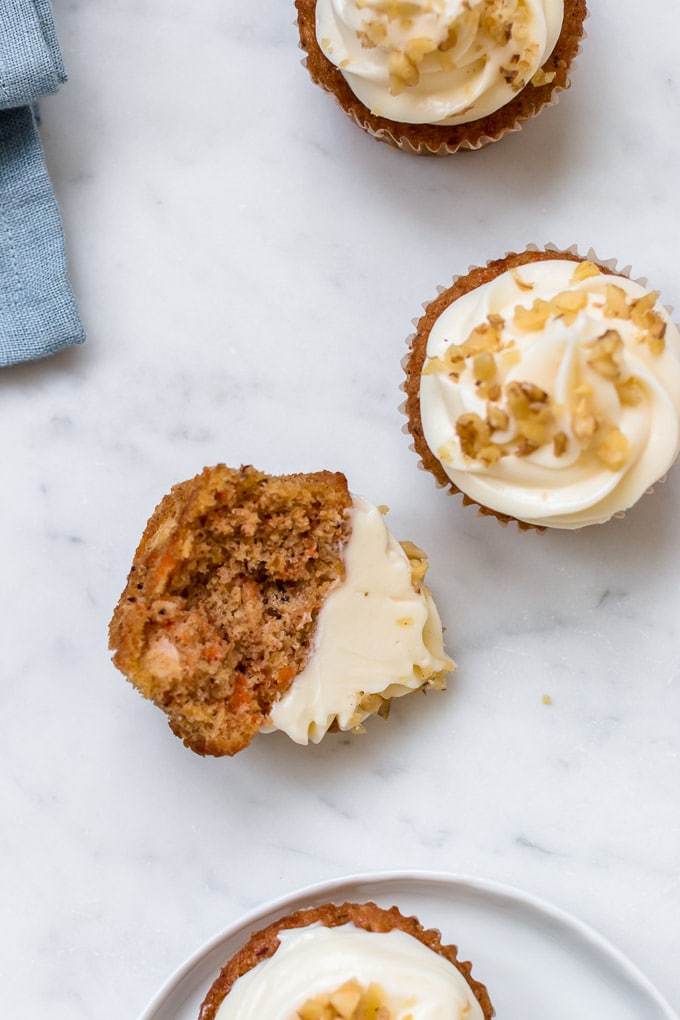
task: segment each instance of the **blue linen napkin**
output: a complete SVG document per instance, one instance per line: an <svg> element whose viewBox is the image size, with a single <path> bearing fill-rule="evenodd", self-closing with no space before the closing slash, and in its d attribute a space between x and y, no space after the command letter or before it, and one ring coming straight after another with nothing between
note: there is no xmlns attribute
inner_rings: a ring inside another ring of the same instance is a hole
<svg viewBox="0 0 680 1020"><path fill-rule="evenodd" d="M37 126L37 99L56 91L66 78L49 0L0 0L0 367L50 355L71 344L84 342L85 336L69 280L61 220L44 159Z"/></svg>

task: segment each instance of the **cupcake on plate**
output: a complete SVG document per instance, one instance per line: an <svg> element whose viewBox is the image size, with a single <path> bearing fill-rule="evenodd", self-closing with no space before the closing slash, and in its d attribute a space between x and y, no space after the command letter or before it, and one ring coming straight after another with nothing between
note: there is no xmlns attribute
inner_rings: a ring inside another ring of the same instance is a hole
<svg viewBox="0 0 680 1020"><path fill-rule="evenodd" d="M455 279L424 311L405 362L407 426L424 467L444 486L502 522L516 520L521 527L576 529L622 514L668 471L680 451L680 336L657 292L591 255L583 259L574 249L515 252Z"/></svg>
<svg viewBox="0 0 680 1020"><path fill-rule="evenodd" d="M439 931L425 930L416 918L403 916L395 906L387 910L370 903L362 904L346 903L339 906L332 904L296 911L253 934L249 941L229 960L209 990L200 1010L199 1020L260 1020L264 1018L298 1018L302 1020L408 1020L489 1020L495 1014L485 986L471 976L471 964L459 961L457 946L442 944Z"/></svg>
<svg viewBox="0 0 680 1020"><path fill-rule="evenodd" d="M296 0L301 46L307 55L305 63L313 81L335 97L341 108L364 130L381 140L411 153L446 155L461 149L476 149L516 129L557 98L559 92L569 87L569 69L578 51L586 12L585 0Z"/></svg>
<svg viewBox="0 0 680 1020"><path fill-rule="evenodd" d="M383 510L350 493L343 474L328 472L270 477L250 466L233 469L219 464L178 485L161 501L148 523L110 625L110 645L114 663L140 691L167 714L172 731L198 754L231 755L246 747L258 731L282 730L298 743L319 742L329 730L361 731L364 720L374 714L386 716L391 700L417 690L442 689L453 664L444 651L440 618L424 579L427 568L426 555L411 543L398 543L386 527Z"/></svg>

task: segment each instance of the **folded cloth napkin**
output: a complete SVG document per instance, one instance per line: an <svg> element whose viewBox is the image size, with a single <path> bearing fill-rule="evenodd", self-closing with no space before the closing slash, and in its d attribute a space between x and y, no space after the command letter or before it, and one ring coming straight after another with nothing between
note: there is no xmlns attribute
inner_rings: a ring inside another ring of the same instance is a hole
<svg viewBox="0 0 680 1020"><path fill-rule="evenodd" d="M49 0L0 0L0 367L50 355L71 344L84 342L85 336L68 276L62 224L45 163L37 126L36 100L57 90L66 79Z"/></svg>

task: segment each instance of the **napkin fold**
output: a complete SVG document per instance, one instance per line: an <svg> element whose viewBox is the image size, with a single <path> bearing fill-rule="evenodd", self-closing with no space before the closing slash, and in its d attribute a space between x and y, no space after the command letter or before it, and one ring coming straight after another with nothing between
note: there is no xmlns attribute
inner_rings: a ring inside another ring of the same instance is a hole
<svg viewBox="0 0 680 1020"><path fill-rule="evenodd" d="M0 367L50 355L73 343L82 343L85 336L69 280L61 219L45 163L37 125L37 100L56 91L66 78L49 0L0 0Z"/></svg>

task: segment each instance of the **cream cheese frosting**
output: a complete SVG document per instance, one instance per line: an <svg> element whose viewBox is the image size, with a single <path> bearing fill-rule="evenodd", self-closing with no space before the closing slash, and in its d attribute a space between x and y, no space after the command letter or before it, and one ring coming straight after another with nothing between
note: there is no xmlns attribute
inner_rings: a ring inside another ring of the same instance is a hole
<svg viewBox="0 0 680 1020"><path fill-rule="evenodd" d="M455 966L412 936L400 930L376 933L347 924L330 928L318 925L280 931L278 935L280 945L274 954L237 979L217 1011L217 1020L295 1020L299 1015L298 1010L313 997L329 995L349 981L356 981L362 986L379 985L385 997L392 1020L483 1020L483 1012L465 979Z"/></svg>
<svg viewBox="0 0 680 1020"><path fill-rule="evenodd" d="M427 587L413 581L413 567L408 555L388 530L381 511L360 496L353 496L350 512L351 533L344 550L345 578L330 591L319 613L311 654L303 671L297 675L288 691L273 707L263 731L282 730L297 743L319 742L334 722L340 730L357 729L365 718L377 711L384 702L425 686L444 687L443 674L454 667L444 650L440 618ZM422 574L427 565L422 559Z"/></svg>
<svg viewBox="0 0 680 1020"><path fill-rule="evenodd" d="M466 123L489 115L509 103L537 74L536 83L550 81L539 71L552 52L559 37L563 20L563 0L316 0L316 36L322 52L340 70L355 96L374 114L397 122L448 126Z"/></svg>
<svg viewBox="0 0 680 1020"><path fill-rule="evenodd" d="M658 301L658 294L623 276L604 273L591 261L551 260L532 262L507 272L456 299L437 319L429 335L420 386L420 407L425 441L455 486L478 504L530 524L570 529L603 522L633 505L672 466L680 449L680 334Z"/></svg>

